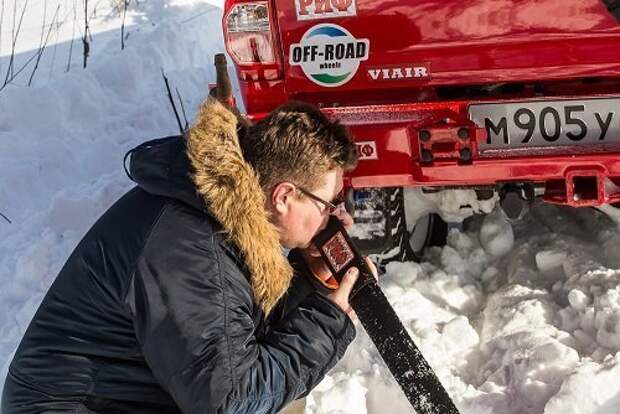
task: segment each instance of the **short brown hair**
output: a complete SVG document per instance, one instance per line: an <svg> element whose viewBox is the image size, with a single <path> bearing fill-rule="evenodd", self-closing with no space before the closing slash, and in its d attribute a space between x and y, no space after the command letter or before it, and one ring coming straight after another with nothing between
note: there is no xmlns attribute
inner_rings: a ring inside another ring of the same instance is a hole
<svg viewBox="0 0 620 414"><path fill-rule="evenodd" d="M336 121L330 121L316 106L306 103L292 101L275 109L265 118L252 125L241 128L239 141L246 161L250 163L258 175L261 187L266 194L278 183L284 181L291 181L310 190L320 185L320 177L326 172L338 167L346 171L352 170L357 165L357 150L348 128Z"/></svg>

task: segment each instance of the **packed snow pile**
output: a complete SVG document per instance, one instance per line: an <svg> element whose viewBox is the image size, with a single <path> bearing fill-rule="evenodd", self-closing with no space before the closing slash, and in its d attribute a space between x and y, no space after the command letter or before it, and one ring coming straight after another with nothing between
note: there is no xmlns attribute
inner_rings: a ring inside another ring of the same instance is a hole
<svg viewBox="0 0 620 414"><path fill-rule="evenodd" d="M477 210L490 213L469 218L461 230L451 229L447 246L431 249L423 263L391 263L381 281L385 293L463 414L497 413L596 414L620 412L620 216L614 208L605 209L615 220L595 209L574 210L536 203L523 221L511 225L489 204ZM132 186L121 167L124 152L143 141L179 131L163 84L162 70L170 80L177 103L181 99L190 122L214 77L213 55L224 50L220 24L223 0L151 0L137 3L127 16L125 49L120 50L119 33L121 18L101 6L91 21L92 50L86 70L77 58L69 72L59 62L66 62L70 36L59 31L57 51L46 49L31 87L26 86L29 77L16 79L0 91L0 214L0 256L0 389L14 350L50 284L76 244L103 211ZM306 413L411 413L410 408L363 329L358 326L358 336L343 359L306 400ZM17 62L22 62L39 46L42 12L25 13L22 34L32 45L19 44ZM437 194L434 202L449 208L465 202L453 194ZM0 52L0 73L4 74L10 59L5 35ZM72 14L73 1L57 1L65 7L63 16ZM47 16L52 16L57 3L49 0Z"/></svg>
<svg viewBox="0 0 620 414"><path fill-rule="evenodd" d="M577 210L536 203L525 219L511 226L497 209L490 214L468 220L463 231L451 230L446 247L432 248L424 263L390 263L381 285L414 339L435 370L462 413L598 413L616 413L620 411L620 251L620 231L607 215L592 209ZM308 398L307 410L313 413L409 413L411 409L389 374L369 339L359 327L357 339L339 365ZM336 401L342 402L338 409L330 409Z"/></svg>

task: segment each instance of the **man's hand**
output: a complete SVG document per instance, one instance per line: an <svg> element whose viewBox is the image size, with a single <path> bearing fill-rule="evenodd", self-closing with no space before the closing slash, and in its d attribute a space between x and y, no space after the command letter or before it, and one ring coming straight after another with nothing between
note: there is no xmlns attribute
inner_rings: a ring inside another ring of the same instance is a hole
<svg viewBox="0 0 620 414"><path fill-rule="evenodd" d="M311 271L316 277L325 282L330 278L332 274L327 265L324 261L317 247L313 243L310 246L302 250L301 249L301 254Z"/></svg>
<svg viewBox="0 0 620 414"><path fill-rule="evenodd" d="M355 320L356 316L349 303L349 296L353 287L359 276L359 271L356 267L352 267L345 275L339 284L338 288L326 296L348 315L351 319ZM308 248L304 249L301 253L313 273L323 281L327 281L332 275L327 265L323 260L319 251L312 243ZM343 208L340 208L333 213L342 223L346 231L350 231L354 223L353 217ZM366 256L365 260L373 275L377 280L378 276L377 269L373 262Z"/></svg>
<svg viewBox="0 0 620 414"><path fill-rule="evenodd" d="M338 306L353 320L357 319L356 315L349 303L349 297L352 289L359 276L359 271L356 267L352 267L345 275L340 283L338 288L332 293L327 296L328 298ZM375 279L378 279L378 272L376 267L370 258L366 257L365 258L366 263Z"/></svg>
<svg viewBox="0 0 620 414"><path fill-rule="evenodd" d="M352 289L359 276L359 271L356 267L352 267L347 272L341 281L338 288L333 292L326 296L353 320L355 318L354 313L349 303L349 296Z"/></svg>

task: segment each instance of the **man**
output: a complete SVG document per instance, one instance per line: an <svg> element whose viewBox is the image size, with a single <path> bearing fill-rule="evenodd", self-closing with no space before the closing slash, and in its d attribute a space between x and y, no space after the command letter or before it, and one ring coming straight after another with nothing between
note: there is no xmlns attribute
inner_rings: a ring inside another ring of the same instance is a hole
<svg viewBox="0 0 620 414"><path fill-rule="evenodd" d="M312 257L311 238L324 227L342 188L342 174L356 165L356 150L344 126L328 121L316 108L303 104L287 104L250 128L239 124L236 117L216 100L208 100L186 138L172 137L145 143L132 151L130 173L138 186L127 193L100 218L76 248L48 292L24 336L9 369L2 400L2 414L74 412L81 413L274 413L291 401L307 394L342 356L356 332L347 314L348 296L357 276L355 270L345 278L337 290L325 298L307 286L301 273L309 271L303 260L288 261L281 248L294 249L291 257ZM340 219L350 224L351 218L340 211Z"/></svg>

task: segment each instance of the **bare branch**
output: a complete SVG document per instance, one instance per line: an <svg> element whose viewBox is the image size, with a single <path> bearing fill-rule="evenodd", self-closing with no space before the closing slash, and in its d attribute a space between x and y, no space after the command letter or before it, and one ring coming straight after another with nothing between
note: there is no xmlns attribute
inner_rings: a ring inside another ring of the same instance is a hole
<svg viewBox="0 0 620 414"><path fill-rule="evenodd" d="M40 40L39 49L40 49L43 43L44 39L46 22L47 22L47 7L48 1L44 0L43 23L42 21Z"/></svg>
<svg viewBox="0 0 620 414"><path fill-rule="evenodd" d="M4 85L6 85L6 78L8 78L11 73L14 57L15 43L14 39L15 39L16 24L17 12L17 0L14 0L13 15L11 33L11 37L12 53L11 53L8 65L7 72Z"/></svg>
<svg viewBox="0 0 620 414"><path fill-rule="evenodd" d="M74 16L73 21L72 33L69 52L67 65L66 69L66 73L70 71L72 56L73 44L75 37L75 30L77 18L77 0L74 0L73 8L73 12Z"/></svg>
<svg viewBox="0 0 620 414"><path fill-rule="evenodd" d="M23 7L17 27L16 28L15 24L17 5L15 0L14 6L13 23L12 35L13 33L12 42L12 46L11 55L9 61L9 67L8 67L3 87L9 82L9 78L14 79L13 73L14 67L15 50L18 38L20 33L21 27L26 9L28 4L28 0L26 0Z"/></svg>
<svg viewBox="0 0 620 414"><path fill-rule="evenodd" d="M0 85L0 91L1 91L5 88L23 71L38 55L38 51L31 56L26 61L17 71L12 71L12 76L9 77L1 87Z"/></svg>
<svg viewBox="0 0 620 414"><path fill-rule="evenodd" d="M12 224L11 220L5 215L1 212L0 211L0 216L6 220L9 224Z"/></svg>
<svg viewBox="0 0 620 414"><path fill-rule="evenodd" d="M87 68L87 60L90 52L89 33L89 29L88 6L88 0L84 0L84 31L82 39L83 47L83 68Z"/></svg>
<svg viewBox="0 0 620 414"><path fill-rule="evenodd" d="M124 50L125 45L124 43L125 35L124 37L125 27L126 15L128 6L130 2L130 0L123 0L123 12L121 30L121 50Z"/></svg>
<svg viewBox="0 0 620 414"><path fill-rule="evenodd" d="M59 3L56 10L53 18L46 35L44 42L39 49L37 59L33 70L29 79L28 86L32 86L31 85L34 75L38 68L41 58L49 40L50 35L52 28L55 24L58 18L60 7Z"/></svg>
<svg viewBox="0 0 620 414"><path fill-rule="evenodd" d="M60 32L60 28L66 19L66 16L64 20L63 18L63 23L60 23L60 22L56 25L55 32L56 37L55 38L54 47L53 51L51 65L50 63L49 79L52 79L56 56L57 52L58 42Z"/></svg>
<svg viewBox="0 0 620 414"><path fill-rule="evenodd" d="M183 100L179 91L178 88L175 87L176 93L181 106L182 112L184 119L185 123L184 127L184 131L187 131L189 127L189 126L186 113L183 102Z"/></svg>
<svg viewBox="0 0 620 414"><path fill-rule="evenodd" d="M5 0L1 0L0 11L0 56L2 55L1 50L2 52L2 28L4 16L5 6ZM0 60L0 73L2 69L2 64Z"/></svg>
<svg viewBox="0 0 620 414"><path fill-rule="evenodd" d="M37 67L41 56L48 42L52 27L54 27L54 22L58 21L58 16L60 5L58 5L57 9L54 16L52 23L49 28L43 47L35 52L18 70L14 72L10 78L0 87L0 92L17 77L27 67L34 59L38 59L36 65ZM32 79L32 77L37 68L35 67L30 79Z"/></svg>
<svg viewBox="0 0 620 414"><path fill-rule="evenodd" d="M41 50L44 40L46 23L47 21L47 7L48 1L44 0L43 20L41 28L40 41L38 49L39 56L40 56L41 52ZM32 72L28 82L28 86L32 85L31 84L34 73L36 71L36 67L35 65L35 70ZM37 65L38 63L40 58L41 57L37 57Z"/></svg>

